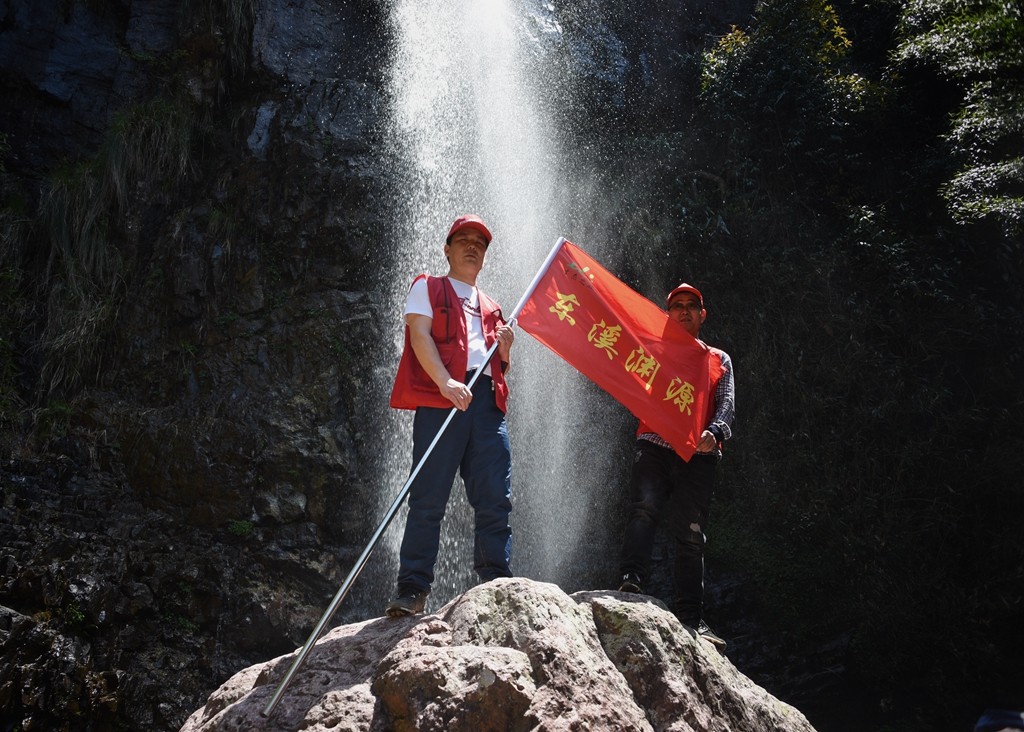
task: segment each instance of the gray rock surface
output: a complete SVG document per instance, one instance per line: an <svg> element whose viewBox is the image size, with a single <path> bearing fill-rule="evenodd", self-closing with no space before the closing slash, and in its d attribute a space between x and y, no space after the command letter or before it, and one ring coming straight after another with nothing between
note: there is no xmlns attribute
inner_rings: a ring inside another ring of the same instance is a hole
<svg viewBox="0 0 1024 732"><path fill-rule="evenodd" d="M553 584L515 578L495 580L471 589L433 614L398 620L379 618L335 628L317 642L269 719L262 713L295 657L293 653L242 670L222 685L189 719L180 732L211 732L243 729L324 731L331 730L461 731L500 730L657 730L717 732L814 731L804 716L747 679L726 658L653 599L609 591L566 594Z"/></svg>

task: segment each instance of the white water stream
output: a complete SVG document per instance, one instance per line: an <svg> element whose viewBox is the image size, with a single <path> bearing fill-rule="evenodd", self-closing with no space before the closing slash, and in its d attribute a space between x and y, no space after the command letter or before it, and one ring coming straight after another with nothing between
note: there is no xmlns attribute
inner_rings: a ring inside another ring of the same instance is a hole
<svg viewBox="0 0 1024 732"><path fill-rule="evenodd" d="M391 16L395 41L389 77L389 122L386 150L394 176L394 229L387 233L386 312L392 316L390 332L382 327L381 340L393 359L379 366L375 385L384 406L402 344L402 310L409 284L420 271L438 275L447 272L442 243L453 218L463 213L481 214L495 235L478 285L510 312L559 236L575 239L574 225L585 228L589 203L580 192L591 175L577 162L572 131L557 126L559 105L568 105L572 81L554 56L563 38L550 4L531 0L392 0ZM557 583L568 591L606 587L613 579L606 570L617 565L618 536L612 535L611 512L622 491L622 455L609 448L630 426L629 415L526 333L518 330L512 358L509 428L513 450L513 571L520 576ZM473 528L461 478L456 480L442 532L441 550L428 610L434 610L477 582L472 569ZM377 517L383 516L407 478L411 465L411 412L387 411L378 427L381 469ZM379 544L360 595L365 613L378 615L394 588L398 550L405 521L404 508Z"/></svg>

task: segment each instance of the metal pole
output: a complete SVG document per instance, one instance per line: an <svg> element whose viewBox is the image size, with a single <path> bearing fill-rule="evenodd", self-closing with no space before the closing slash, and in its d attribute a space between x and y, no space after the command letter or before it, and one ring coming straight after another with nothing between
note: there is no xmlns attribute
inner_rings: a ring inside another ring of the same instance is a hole
<svg viewBox="0 0 1024 732"><path fill-rule="evenodd" d="M407 480L329 606L310 635L277 688L274 694L261 713L263 717L270 717L295 675L318 640L368 560L374 548L398 512L407 495L412 483L458 410L454 406ZM566 239L559 238L507 320L508 324L514 327L514 321L533 293ZM499 345L496 340L487 352L484 363L488 363ZM467 386L471 389L483 369L476 369Z"/></svg>

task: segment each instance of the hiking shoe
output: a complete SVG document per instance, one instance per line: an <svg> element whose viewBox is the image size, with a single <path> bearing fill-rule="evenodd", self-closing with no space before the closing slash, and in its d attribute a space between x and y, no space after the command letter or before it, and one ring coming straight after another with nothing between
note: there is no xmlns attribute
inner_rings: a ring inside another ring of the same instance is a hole
<svg viewBox="0 0 1024 732"><path fill-rule="evenodd" d="M422 613L425 607L426 600L429 592L424 590L408 590L400 589L398 595L386 608L386 616L393 618L398 618L412 615Z"/></svg>
<svg viewBox="0 0 1024 732"><path fill-rule="evenodd" d="M623 576L618 591L638 594L642 594L641 580L637 574L633 573L628 573Z"/></svg>
<svg viewBox="0 0 1024 732"><path fill-rule="evenodd" d="M696 631L699 636L713 645L721 652L725 649L727 645L726 641L713 632L705 622L702 620L697 624Z"/></svg>

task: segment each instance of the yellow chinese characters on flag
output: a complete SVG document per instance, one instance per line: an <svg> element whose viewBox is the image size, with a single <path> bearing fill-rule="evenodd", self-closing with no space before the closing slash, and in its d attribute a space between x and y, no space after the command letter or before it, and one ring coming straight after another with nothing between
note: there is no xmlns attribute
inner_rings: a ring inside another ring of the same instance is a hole
<svg viewBox="0 0 1024 732"><path fill-rule="evenodd" d="M713 382L720 376L720 363L713 353L672 319L661 308L628 287L572 243L565 241L517 318L518 325L593 381L668 442L682 458L689 461L710 415Z"/></svg>

